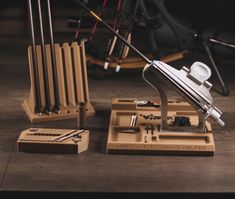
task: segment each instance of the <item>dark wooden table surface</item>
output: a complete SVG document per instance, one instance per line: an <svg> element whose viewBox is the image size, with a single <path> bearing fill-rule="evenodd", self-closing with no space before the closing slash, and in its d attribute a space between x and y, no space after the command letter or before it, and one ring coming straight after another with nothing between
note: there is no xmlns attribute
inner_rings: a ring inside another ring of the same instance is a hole
<svg viewBox="0 0 235 199"><path fill-rule="evenodd" d="M216 146L215 155L211 157L191 156L168 156L146 155L116 155L106 154L105 150L112 97L132 97L154 99L158 97L157 93L144 82L139 71L122 71L103 80L94 80L89 77L89 85L91 101L97 113L96 116L88 119L87 127L91 132L89 150L77 155L39 154L16 152L16 142L21 131L31 127L70 128L76 128L76 119L52 122L33 124L28 119L21 106L24 99L28 98L30 85L27 61L27 38L2 37L0 47L0 191L49 191L90 192L187 192L234 192L235 187L235 90L234 65L225 64L220 67L230 90L230 96L224 97L215 92L211 91L215 103L223 112L223 119L226 123L223 128L216 125L212 125ZM179 64L192 64L192 60L188 60ZM213 83L218 86L218 80L212 77ZM174 96L173 92L169 92L169 96Z"/></svg>

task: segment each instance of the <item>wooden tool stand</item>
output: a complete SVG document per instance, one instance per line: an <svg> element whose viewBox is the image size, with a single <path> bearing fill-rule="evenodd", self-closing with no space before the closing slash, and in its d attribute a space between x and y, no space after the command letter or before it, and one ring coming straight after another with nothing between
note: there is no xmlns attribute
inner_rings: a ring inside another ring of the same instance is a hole
<svg viewBox="0 0 235 199"><path fill-rule="evenodd" d="M86 63L85 48L85 41L81 41L81 45L74 41L70 46L69 43L65 43L61 46L60 44L55 44L55 49L56 65L58 81L58 89L60 105L60 112L54 112L54 103L55 99L54 92L54 84L52 75L51 53L49 44L45 45L46 49L46 59L48 68L48 73L49 93L46 92L44 83L45 78L43 74L42 61L41 46L39 45L36 46L38 74L39 75L40 97L42 113L41 115L37 113L35 109L36 105L35 98L35 79L33 71L32 62L32 48L30 45L28 49L28 54L30 74L31 85L29 99L25 100L22 105L29 118L32 122L36 122L57 120L68 119L77 117L78 105L79 102L86 102L87 116L91 116L95 114L95 111L90 103L88 86L87 73ZM52 111L51 114L48 114L45 109L46 105L45 96L47 94L50 98Z"/></svg>
<svg viewBox="0 0 235 199"><path fill-rule="evenodd" d="M50 0L43 1L39 0L37 1L27 0L29 14L32 45L28 47L28 57L31 85L29 99L25 100L22 105L31 122L35 122L56 120L67 119L77 117L77 114L79 107L76 107L81 103L85 103L87 116L94 115L95 112L90 102L89 97L87 74L85 46L85 42L83 39L80 43L74 42L71 44L67 43L59 44L54 44L52 20ZM49 35L50 41L45 43L44 29L49 26ZM34 28L34 25L36 18L39 22L39 30ZM40 34L40 45L36 45L37 34ZM48 21L48 26L44 21L47 15ZM47 13L43 12L42 8L46 8ZM48 4L46 5L40 5L42 4Z"/></svg>
<svg viewBox="0 0 235 199"><path fill-rule="evenodd" d="M167 130L161 131L160 127L161 119L160 102L158 106L150 106L140 105L136 99L124 98L115 98L112 102L112 111L110 121L107 144L107 153L145 154L164 154L187 155L213 155L215 150L214 137L213 139L211 124L206 121L206 132L195 132L194 128L198 123L198 117L197 112L193 109L191 105L184 101L170 100L168 102L168 112L167 121L170 128Z"/></svg>
<svg viewBox="0 0 235 199"><path fill-rule="evenodd" d="M20 152L44 153L70 154L78 154L88 149L89 139L89 131L85 130L61 129L57 129L35 128L31 128L24 131L22 131L17 141L17 151Z"/></svg>

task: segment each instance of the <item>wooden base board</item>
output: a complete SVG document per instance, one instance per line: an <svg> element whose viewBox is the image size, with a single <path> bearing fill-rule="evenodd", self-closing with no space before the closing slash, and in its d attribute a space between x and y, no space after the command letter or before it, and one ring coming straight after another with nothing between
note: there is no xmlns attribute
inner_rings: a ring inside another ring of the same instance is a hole
<svg viewBox="0 0 235 199"><path fill-rule="evenodd" d="M118 99L114 99L113 103L108 135L107 146L107 153L130 154L164 154L169 155L204 155L209 156L214 155L215 149L215 145L211 126L209 122L206 122L206 132L197 132L196 127L198 120L197 112L193 110L191 106L185 102L181 102L177 101L175 104L173 100L169 101L170 110L168 113L169 121L168 119L169 130L160 131L161 118L159 119L161 113L159 108L146 108L134 106L127 100L120 99L120 105ZM187 116L190 120L190 126L183 126L177 127L173 125L171 127L172 119L176 116ZM131 118L134 114L137 118L135 126L130 126ZM147 119L142 116L147 115L157 116L158 119ZM151 126L155 129L146 131L146 126ZM135 99L131 99L132 102L138 101ZM132 130L132 132L128 132L128 130ZM127 104L124 102L127 101Z"/></svg>
<svg viewBox="0 0 235 199"><path fill-rule="evenodd" d="M186 133L178 132L180 133L172 132L164 132L160 133L156 133L156 135L151 136L151 140L147 142L143 141L132 142L124 141L112 141L108 142L107 147L107 153L122 154L122 153L131 154L170 154L175 155L173 154L180 155L214 155L215 148L214 139L212 133Z"/></svg>
<svg viewBox="0 0 235 199"><path fill-rule="evenodd" d="M28 117L32 123L37 122L53 121L57 120L61 120L68 119L77 118L78 114L75 109L75 108L70 111L70 110L61 111L61 113L59 114L52 112L52 115L44 114L40 116L32 112L30 108L29 104L27 100L24 100L22 106ZM87 104L87 111L86 116L93 116L95 115L95 111L91 103L89 101Z"/></svg>
<svg viewBox="0 0 235 199"><path fill-rule="evenodd" d="M78 154L88 149L89 139L89 131L84 131L83 133L79 134L80 136L79 141L75 141L70 138L69 139L62 142L50 142L49 140L68 132L76 132L80 130L66 129L57 129L35 128L31 128L26 130L22 131L17 141L17 151L20 152L42 153L47 153L68 154Z"/></svg>

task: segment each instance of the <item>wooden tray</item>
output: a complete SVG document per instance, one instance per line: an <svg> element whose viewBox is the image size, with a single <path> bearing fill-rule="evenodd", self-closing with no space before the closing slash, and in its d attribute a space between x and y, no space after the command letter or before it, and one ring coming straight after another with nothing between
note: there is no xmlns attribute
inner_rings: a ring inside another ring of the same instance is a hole
<svg viewBox="0 0 235 199"><path fill-rule="evenodd" d="M197 132L196 128L198 121L198 116L196 111L191 106L191 105L184 101L179 101L169 100L168 105L169 105L168 118L169 129L161 131L160 129L161 119L161 115L160 108L152 107L138 107L137 103L137 99L122 99L114 98L112 104L112 111L110 121L107 144L107 153L145 154L165 154L188 155L214 155L215 149L215 145L210 122L206 122L206 132ZM175 126L175 117L188 118L190 122L190 125ZM131 117L136 117L135 125L131 124Z"/></svg>

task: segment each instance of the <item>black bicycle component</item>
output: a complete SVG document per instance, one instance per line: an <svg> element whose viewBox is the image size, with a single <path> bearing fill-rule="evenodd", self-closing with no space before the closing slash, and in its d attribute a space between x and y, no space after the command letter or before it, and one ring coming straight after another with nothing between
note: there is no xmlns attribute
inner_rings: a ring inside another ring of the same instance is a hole
<svg viewBox="0 0 235 199"><path fill-rule="evenodd" d="M207 43L207 41L209 41L213 42L212 38L209 38L203 35L201 35L195 31L185 27L176 21L168 12L164 4L164 0L153 0L152 2L156 5L159 11L162 15L168 24L171 28L177 38L178 46L181 49L185 49L185 48L189 49L194 47L194 42L197 41L201 42L201 43L204 47L213 67L215 70L217 76L222 86L222 91L220 94L224 96L228 96L229 92L228 88L225 84L221 75L216 65L210 49ZM221 45L225 46L224 41L222 45L221 43L217 42L217 44L221 44ZM195 39L199 37L203 39ZM233 46L228 44L227 44L227 46Z"/></svg>

